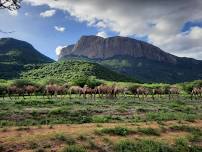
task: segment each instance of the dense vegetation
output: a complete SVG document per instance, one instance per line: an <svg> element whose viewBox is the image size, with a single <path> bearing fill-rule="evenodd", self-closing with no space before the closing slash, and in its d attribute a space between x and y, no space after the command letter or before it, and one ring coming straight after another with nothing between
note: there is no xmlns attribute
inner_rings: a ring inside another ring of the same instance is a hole
<svg viewBox="0 0 202 152"><path fill-rule="evenodd" d="M135 77L137 79L142 81L143 82L150 82L148 83L154 82L161 83L159 82L168 83L176 83L188 81L192 81L198 79L202 79L202 76L199 74L202 73L202 63L197 63L190 61L192 60L184 59L180 59L180 62L176 64L160 63L156 61L149 60L138 58L140 59L135 59L128 57L115 57L117 58L113 58L101 61L100 62L101 65L104 65L114 70L125 74L131 77Z"/></svg>
<svg viewBox="0 0 202 152"><path fill-rule="evenodd" d="M191 81L199 79L202 79L202 74L201 76L202 70L202 62L190 59L184 58L179 58L177 63L176 64L172 64L161 62L150 60L143 58L135 58L127 56L117 56L110 58L102 60L95 60L83 57L72 56L68 56L62 59L64 60L68 60L72 59L77 60L85 60L98 63L108 68L126 75L136 79L142 82L151 83L155 82L158 83L177 83L182 82Z"/></svg>
<svg viewBox="0 0 202 152"><path fill-rule="evenodd" d="M27 79L34 80L53 79L57 79L66 81L70 82L79 81L84 81L90 77L94 76L97 79L102 79L110 81L125 81L123 82L132 81L136 81L126 76L112 71L98 64L84 61L77 61L69 60L67 61L62 61L44 65L32 66L26 66L27 71L23 72L22 74L22 78Z"/></svg>

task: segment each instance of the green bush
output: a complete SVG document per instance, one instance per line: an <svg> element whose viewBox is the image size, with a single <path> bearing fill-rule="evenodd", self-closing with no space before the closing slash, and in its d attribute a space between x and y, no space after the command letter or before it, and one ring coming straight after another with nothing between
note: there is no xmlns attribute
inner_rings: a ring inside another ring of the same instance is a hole
<svg viewBox="0 0 202 152"><path fill-rule="evenodd" d="M160 136L160 130L159 129L149 128L138 128L138 132L142 133L146 135Z"/></svg>
<svg viewBox="0 0 202 152"><path fill-rule="evenodd" d="M65 142L66 143L70 145L75 144L75 142L76 142L74 138L69 135L65 135L64 133L60 133L55 135L54 139Z"/></svg>
<svg viewBox="0 0 202 152"><path fill-rule="evenodd" d="M16 79L18 80L14 80L11 84L12 86L23 87L29 85L37 85L35 83L28 80L22 79Z"/></svg>
<svg viewBox="0 0 202 152"><path fill-rule="evenodd" d="M65 147L63 150L63 152L87 152L87 150L85 148L78 145L72 145Z"/></svg>
<svg viewBox="0 0 202 152"><path fill-rule="evenodd" d="M104 128L99 131L102 133L114 135L125 136L132 132L132 131L127 128L120 127L117 127L113 128Z"/></svg>
<svg viewBox="0 0 202 152"><path fill-rule="evenodd" d="M170 148L172 147L170 147L165 144L158 142L148 140L144 140L135 142L127 140L123 140L123 141L118 142L120 143L115 144L114 149L117 152L175 152Z"/></svg>
<svg viewBox="0 0 202 152"><path fill-rule="evenodd" d="M112 118L111 117L103 115L96 115L92 117L92 122L97 123L103 123L110 122L108 121Z"/></svg>

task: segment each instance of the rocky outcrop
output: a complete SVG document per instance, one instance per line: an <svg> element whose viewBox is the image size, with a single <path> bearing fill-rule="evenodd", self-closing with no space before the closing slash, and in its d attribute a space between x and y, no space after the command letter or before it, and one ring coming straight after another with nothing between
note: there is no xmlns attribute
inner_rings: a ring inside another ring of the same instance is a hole
<svg viewBox="0 0 202 152"><path fill-rule="evenodd" d="M116 56L130 56L136 58L144 58L156 61L164 62L169 63L176 63L177 61L177 57L163 51L159 48L148 43L134 39L126 37L115 36L115 37L104 38L97 36L82 36L78 42L74 45L71 45L67 47L62 50L60 56L59 54L59 59L64 58L69 55L82 56L87 57L91 59L105 59L110 58Z"/></svg>

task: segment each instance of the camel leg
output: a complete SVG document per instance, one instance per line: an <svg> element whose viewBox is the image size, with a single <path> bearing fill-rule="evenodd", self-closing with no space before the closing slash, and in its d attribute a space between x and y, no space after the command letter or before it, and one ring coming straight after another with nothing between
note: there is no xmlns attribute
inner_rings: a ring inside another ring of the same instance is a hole
<svg viewBox="0 0 202 152"><path fill-rule="evenodd" d="M152 96L153 101L155 98L153 93Z"/></svg>

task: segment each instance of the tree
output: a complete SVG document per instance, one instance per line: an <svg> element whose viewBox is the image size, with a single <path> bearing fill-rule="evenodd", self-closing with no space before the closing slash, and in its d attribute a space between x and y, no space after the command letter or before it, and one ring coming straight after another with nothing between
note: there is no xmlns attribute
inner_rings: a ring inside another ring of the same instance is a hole
<svg viewBox="0 0 202 152"><path fill-rule="evenodd" d="M16 10L20 8L20 6L21 0L0 0L0 9L8 9L12 11L12 10Z"/></svg>

